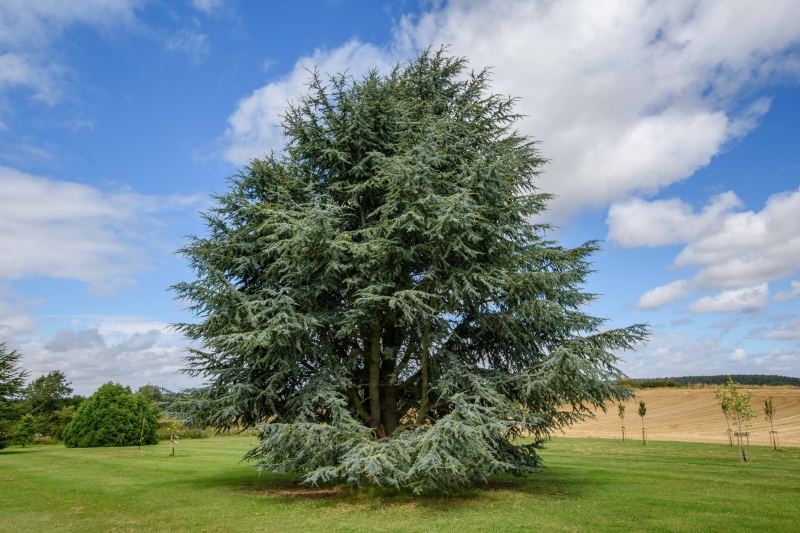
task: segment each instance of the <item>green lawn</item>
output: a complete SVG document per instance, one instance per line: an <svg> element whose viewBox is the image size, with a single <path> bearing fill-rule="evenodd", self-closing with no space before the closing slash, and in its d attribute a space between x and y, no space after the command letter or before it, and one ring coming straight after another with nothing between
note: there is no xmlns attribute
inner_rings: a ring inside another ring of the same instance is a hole
<svg viewBox="0 0 800 533"><path fill-rule="evenodd" d="M789 448L776 452L763 448L753 448L754 463L740 466L733 449L719 445L651 442L646 448L634 442L559 438L550 443L543 453L548 470L521 480L502 478L486 487L445 498L423 497L387 490L354 491L340 486L309 490L291 481L258 474L239 460L248 447L248 437L230 437L180 442L176 457L170 457L168 444L137 448L69 449L54 445L0 450L0 531L81 531L199 531L268 532L387 531L521 531L721 531L800 531L800 448Z"/></svg>

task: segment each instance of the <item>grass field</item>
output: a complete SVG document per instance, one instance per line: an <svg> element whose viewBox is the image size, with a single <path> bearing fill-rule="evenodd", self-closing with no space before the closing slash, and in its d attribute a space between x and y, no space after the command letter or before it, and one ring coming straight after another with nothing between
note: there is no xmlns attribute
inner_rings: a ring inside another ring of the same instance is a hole
<svg viewBox="0 0 800 533"><path fill-rule="evenodd" d="M542 452L548 467L545 472L524 479L500 478L486 487L447 497L419 497L390 490L355 491L345 487L305 488L288 479L256 474L249 466L238 462L248 446L247 436L181 441L175 457L169 457L169 447L164 444L142 448L67 449L57 445L0 450L0 531L18 532L81 531L173 531L293 532L362 531L493 531L575 531L722 531L796 532L800 530L800 449L791 448L776 452L762 447L753 448L753 464L740 465L733 449L719 445L666 442L652 442L650 446L607 440L557 438Z"/></svg>

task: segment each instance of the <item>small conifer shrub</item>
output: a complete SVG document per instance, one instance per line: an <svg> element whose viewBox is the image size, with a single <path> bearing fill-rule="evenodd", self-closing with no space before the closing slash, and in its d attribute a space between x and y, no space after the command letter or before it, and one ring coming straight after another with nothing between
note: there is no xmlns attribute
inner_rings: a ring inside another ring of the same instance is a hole
<svg viewBox="0 0 800 533"><path fill-rule="evenodd" d="M90 397L81 404L72 420L63 432L63 439L66 447L130 446L139 444L141 438L142 444L158 444L158 423L155 412L146 398L132 393L130 388L115 383L108 383L103 385Z"/></svg>

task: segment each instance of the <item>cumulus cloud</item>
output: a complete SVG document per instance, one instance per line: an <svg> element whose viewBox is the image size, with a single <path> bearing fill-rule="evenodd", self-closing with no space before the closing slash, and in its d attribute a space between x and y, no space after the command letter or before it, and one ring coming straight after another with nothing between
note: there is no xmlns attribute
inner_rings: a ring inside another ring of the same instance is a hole
<svg viewBox="0 0 800 533"><path fill-rule="evenodd" d="M394 55L372 45L353 40L334 50L316 50L312 56L299 59L290 73L261 88L239 101L236 111L229 117L225 138L227 145L226 157L231 161L240 164L254 157L260 157L272 150L280 151L283 147L282 132L280 128L281 116L289 102L295 99L306 90L311 71L318 68L321 73L332 75L346 71L353 76L362 76L372 68L387 69L394 60Z"/></svg>
<svg viewBox="0 0 800 533"><path fill-rule="evenodd" d="M95 292L104 293L112 292L121 285L132 284L131 274L146 267L147 252L158 239L151 230L150 215L194 204L196 197L142 195L130 190L107 193L83 184L47 179L0 167L0 242L0 279L9 280L38 275L89 282ZM141 239L154 240L144 244Z"/></svg>
<svg viewBox="0 0 800 533"><path fill-rule="evenodd" d="M766 306L769 296L768 285L765 283L757 286L734 290L723 291L716 295L703 297L691 304L686 310L690 312L731 312L741 310L747 310L760 309Z"/></svg>
<svg viewBox="0 0 800 533"><path fill-rule="evenodd" d="M385 49L352 40L336 50L318 51L297 61L292 71L243 99L228 121L226 157L237 164L283 146L277 125L287 101L301 93L308 75L305 69L317 64L326 72L348 69L358 75L373 67L382 68L429 45L450 44L452 53L467 56L475 67L493 66L494 91L521 97L519 111L527 115L519 127L542 141L541 150L552 161L540 183L543 190L560 195L553 205L551 216L566 216L584 204L604 205L636 191L651 193L666 185L685 178L706 164L729 141L747 133L769 106L763 99L740 112L734 101L744 88L764 82L777 73L798 72L794 46L800 37L800 3L779 0L757 5L742 0L598 1L559 2L498 0L481 2L457 1L440 4L416 18L406 17L396 26L394 39Z"/></svg>
<svg viewBox="0 0 800 533"><path fill-rule="evenodd" d="M678 280L651 290L642 295L639 300L636 307L643 309L660 307L670 302L687 298L690 293L690 283L686 280Z"/></svg>
<svg viewBox="0 0 800 533"><path fill-rule="evenodd" d="M626 373L634 377L662 377L682 375L695 375L709 373L719 373L712 370L718 368L732 351L720 345L719 339L707 335L693 341L685 335L663 334L656 332L646 346L641 347L634 352L625 356L626 360L621 367Z"/></svg>
<svg viewBox="0 0 800 533"><path fill-rule="evenodd" d="M710 310L709 306L721 308L723 300L732 305L734 299L758 293L758 307L762 307L768 294L766 283L791 276L800 269L800 190L776 194L770 197L761 211L736 211L742 204L733 192L727 192L712 198L711 202L698 213L690 206L678 199L649 201L634 199L612 205L608 214L609 239L622 246L656 246L681 243L686 245L677 256L673 264L673 268L698 268L697 273L689 279L679 280L646 292L636 305L641 308L653 308L687 298L693 292L702 290L729 289L716 299L702 298L688 310ZM791 291L779 293L775 298L780 301L788 300L800 293L800 283L793 282Z"/></svg>
<svg viewBox="0 0 800 533"><path fill-rule="evenodd" d="M752 367L753 371L760 373L780 374L789 375L797 375L797 366L800 361L800 352L796 351L787 351L780 349L775 349L762 354L755 355L751 358L755 364Z"/></svg>
<svg viewBox="0 0 800 533"><path fill-rule="evenodd" d="M23 364L31 373L33 378L54 370L62 370L73 383L76 393L86 395L92 393L100 384L113 380L136 388L147 383L154 383L174 390L197 385L198 381L179 372L183 365L182 360L190 343L183 335L172 330L167 323L147 317L115 316L71 317L72 327L58 330L52 333L43 333L28 311L28 307L42 302L20 299L7 285L0 285L0 342L7 342L11 348L19 350L23 355Z"/></svg>
<svg viewBox="0 0 800 533"><path fill-rule="evenodd" d="M747 353L744 349L738 348L733 351L729 357L729 361L736 362L744 361L747 357Z"/></svg>
<svg viewBox="0 0 800 533"><path fill-rule="evenodd" d="M718 232L723 228L726 219L734 209L743 206L742 201L731 191L713 197L708 205L703 208L700 213L695 213L693 207L678 199L648 201L638 198L634 198L614 204L608 209L607 223L609 230L608 239L623 247L651 247L690 242L710 233Z"/></svg>
<svg viewBox="0 0 800 533"><path fill-rule="evenodd" d="M796 375L797 363L800 359L796 353L782 350L772 350L766 353L751 350L746 347L727 347L720 338L707 335L694 338L687 335L665 334L656 332L648 344L625 356L626 361L621 366L624 372L633 377L659 377L697 375L714 375L740 373Z"/></svg>
<svg viewBox="0 0 800 533"><path fill-rule="evenodd" d="M96 328L76 332L66 329L56 332L50 340L43 346L44 350L54 353L61 353L76 349L90 349L99 346L105 346L105 341Z"/></svg>
<svg viewBox="0 0 800 533"><path fill-rule="evenodd" d="M170 331L163 322L133 317L98 317L90 328L77 330L61 329L42 345L33 342L21 343L20 348L25 355L25 365L34 375L58 369L66 373L78 394L90 394L101 384L110 380L137 387L150 382L175 389L192 385L197 383L178 372L182 366L181 360L187 345L186 340L180 335Z"/></svg>

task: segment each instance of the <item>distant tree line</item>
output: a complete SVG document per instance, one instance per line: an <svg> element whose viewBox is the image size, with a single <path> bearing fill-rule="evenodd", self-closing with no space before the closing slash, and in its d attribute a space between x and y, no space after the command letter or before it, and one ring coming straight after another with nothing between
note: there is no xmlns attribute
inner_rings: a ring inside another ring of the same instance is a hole
<svg viewBox="0 0 800 533"><path fill-rule="evenodd" d="M692 376L638 379L628 379L620 381L621 385L639 389L685 387L691 385L725 385L730 378L742 385L757 386L795 386L800 387L800 378L774 375L714 375L712 376Z"/></svg>
<svg viewBox="0 0 800 533"><path fill-rule="evenodd" d="M8 349L5 343L0 343L0 450L12 444L22 445L63 441L70 446L94 446L136 444L141 438L144 444L152 444L158 440L158 418L163 416L162 406L172 401L176 395L165 388L149 384L141 387L134 393L127 387L110 383L103 385L88 399L80 395L73 395L73 389L64 372L55 370L26 383L31 374L22 365L22 353Z"/></svg>

